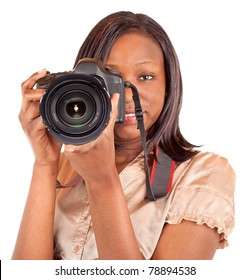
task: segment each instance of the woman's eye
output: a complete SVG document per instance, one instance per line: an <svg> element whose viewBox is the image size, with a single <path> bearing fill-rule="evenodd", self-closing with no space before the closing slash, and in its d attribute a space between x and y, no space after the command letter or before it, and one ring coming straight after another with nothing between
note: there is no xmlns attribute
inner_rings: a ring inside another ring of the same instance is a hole
<svg viewBox="0 0 249 280"><path fill-rule="evenodd" d="M154 78L154 76L149 74L144 74L145 75L141 75L139 78L139 80L145 81L150 80Z"/></svg>

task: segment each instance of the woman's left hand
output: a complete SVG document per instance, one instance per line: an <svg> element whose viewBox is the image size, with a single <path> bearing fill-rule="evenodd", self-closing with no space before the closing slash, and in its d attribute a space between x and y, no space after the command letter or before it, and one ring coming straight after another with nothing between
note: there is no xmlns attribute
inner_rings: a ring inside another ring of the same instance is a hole
<svg viewBox="0 0 249 280"><path fill-rule="evenodd" d="M89 143L82 145L77 146L71 145L65 145L64 153L70 162L75 171L87 182L97 182L100 180L104 180L105 176L113 176L113 174L117 173L115 162L114 130L114 128L118 112L118 102L119 94L114 94L111 96L112 110L111 115L108 124L100 136L95 140Z"/></svg>

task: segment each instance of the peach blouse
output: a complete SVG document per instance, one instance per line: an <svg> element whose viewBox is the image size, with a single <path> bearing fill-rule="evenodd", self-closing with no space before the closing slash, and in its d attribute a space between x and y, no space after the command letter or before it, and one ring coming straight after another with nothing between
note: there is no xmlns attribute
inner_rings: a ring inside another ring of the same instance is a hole
<svg viewBox="0 0 249 280"><path fill-rule="evenodd" d="M224 158L212 153L201 152L191 159L178 165L174 173L172 190L168 197L161 198L154 202L150 202L144 199L146 193L145 188L145 175L143 167L143 154L141 154L119 174L129 210L131 219L140 250L145 259L150 259L152 256L165 223L174 224L180 223L183 219L193 221L199 224L206 224L212 228L216 228L220 236L219 248L223 248L228 245L228 237L234 226L234 200L235 174L228 161ZM98 259L98 253L90 215L88 198L84 182L80 182L76 186L66 189L61 189L56 202L54 233L55 246L54 255L54 259ZM60 177L66 172L71 169L69 162L62 156Z"/></svg>

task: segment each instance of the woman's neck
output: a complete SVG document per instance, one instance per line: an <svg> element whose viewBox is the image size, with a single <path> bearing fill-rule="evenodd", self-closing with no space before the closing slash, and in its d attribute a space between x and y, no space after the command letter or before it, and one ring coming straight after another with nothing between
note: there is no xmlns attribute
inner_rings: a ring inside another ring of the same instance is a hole
<svg viewBox="0 0 249 280"><path fill-rule="evenodd" d="M133 140L127 141L118 140L120 141L115 141L115 155L116 167L119 174L130 162L131 162L141 153L142 149L142 144L140 139L137 139Z"/></svg>

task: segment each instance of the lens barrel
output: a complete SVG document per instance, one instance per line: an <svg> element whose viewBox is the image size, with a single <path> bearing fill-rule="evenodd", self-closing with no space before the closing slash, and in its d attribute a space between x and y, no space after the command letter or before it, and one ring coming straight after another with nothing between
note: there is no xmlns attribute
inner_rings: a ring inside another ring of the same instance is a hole
<svg viewBox="0 0 249 280"><path fill-rule="evenodd" d="M105 128L110 117L111 109L110 95L106 89L104 81L100 78L92 75L78 74L68 74L57 78L50 84L42 98L40 104L40 114L44 123L50 132L56 139L65 144L81 145L92 141L99 137Z"/></svg>

